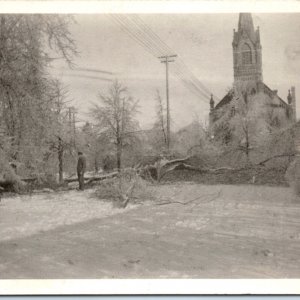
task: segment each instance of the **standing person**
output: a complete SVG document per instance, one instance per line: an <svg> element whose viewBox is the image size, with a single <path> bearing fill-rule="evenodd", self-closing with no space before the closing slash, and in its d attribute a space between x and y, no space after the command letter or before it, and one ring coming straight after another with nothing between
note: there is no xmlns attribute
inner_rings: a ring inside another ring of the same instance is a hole
<svg viewBox="0 0 300 300"><path fill-rule="evenodd" d="M84 173L86 169L86 158L83 154L83 153L79 151L78 154L77 171L78 178L79 184L79 190L84 190Z"/></svg>

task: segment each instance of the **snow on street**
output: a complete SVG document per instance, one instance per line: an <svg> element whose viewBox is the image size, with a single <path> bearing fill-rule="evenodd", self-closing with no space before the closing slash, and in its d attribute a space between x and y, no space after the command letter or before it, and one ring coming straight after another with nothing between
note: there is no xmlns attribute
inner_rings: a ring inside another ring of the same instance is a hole
<svg viewBox="0 0 300 300"><path fill-rule="evenodd" d="M91 219L100 218L127 211L135 207L134 205L129 205L125 210L116 208L110 203L96 199L93 195L93 190L87 190L83 192L77 191L44 193L29 195L19 195L12 197L5 197L1 199L0 206L0 241L8 240L26 236L50 230L62 225L69 225L75 223L83 222Z"/></svg>
<svg viewBox="0 0 300 300"><path fill-rule="evenodd" d="M186 278L299 278L300 228L300 201L289 188L246 185L206 185L182 183L151 186L155 191L155 200L136 206L130 206L124 210L115 208L109 204L93 198L92 191L79 192L75 191L30 196L23 196L3 199L0 205L0 253L5 259L0 260L0 279L31 278Z"/></svg>

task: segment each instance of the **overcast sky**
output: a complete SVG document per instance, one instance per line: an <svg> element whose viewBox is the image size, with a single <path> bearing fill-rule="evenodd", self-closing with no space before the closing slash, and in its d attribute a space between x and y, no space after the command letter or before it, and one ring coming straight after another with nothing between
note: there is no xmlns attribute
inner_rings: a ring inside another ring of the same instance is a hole
<svg viewBox="0 0 300 300"><path fill-rule="evenodd" d="M131 95L140 101L140 112L139 119L142 127L148 127L154 120L155 94L157 88L165 98L165 66L153 55L135 41L122 27L117 24L107 15L100 14L96 15L75 15L76 23L70 28L77 45L80 55L74 61L79 70L71 70L60 62L55 62L52 72L68 86L69 94L78 110L80 119L87 119L86 115L92 103L99 101L96 95L100 92L105 93L113 79L117 79L127 87ZM238 14L160 14L151 15L140 14L139 16L184 62L189 69L218 99L222 98L233 82L232 44L233 29L238 27ZM296 96L298 96L297 112L300 117L300 83L299 79L300 61L300 43L299 39L300 23L300 14L252 14L255 28L260 27L262 49L263 75L264 82L272 89L277 89L280 97L286 100L287 92L291 85L296 86ZM209 108L208 100L201 95L197 96L185 87L177 77L172 76L172 69L175 63L170 63L170 99L173 128L178 128L188 124L196 117L205 122L208 116Z"/></svg>

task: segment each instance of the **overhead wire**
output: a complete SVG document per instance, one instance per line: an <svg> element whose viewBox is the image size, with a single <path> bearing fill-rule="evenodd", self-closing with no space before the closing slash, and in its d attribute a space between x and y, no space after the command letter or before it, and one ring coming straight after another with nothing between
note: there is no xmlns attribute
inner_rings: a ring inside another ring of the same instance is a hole
<svg viewBox="0 0 300 300"><path fill-rule="evenodd" d="M138 15L134 15L133 18L140 26L144 28L145 31L154 41L155 42L163 46L165 52L169 52L172 53L173 51L151 28L145 23L143 21ZM190 75L206 92L210 93L210 92L195 76L186 65L182 59L180 58L182 57L178 57L179 62L181 65Z"/></svg>
<svg viewBox="0 0 300 300"><path fill-rule="evenodd" d="M124 21L118 15L114 14L113 15L109 15L112 20L118 25L121 26L121 30L126 33L139 44L148 52L152 55L160 55L160 53L156 51L158 50L152 47L152 46L147 44L147 42L143 41L138 35L130 30ZM155 53L152 52L154 51Z"/></svg>
<svg viewBox="0 0 300 300"><path fill-rule="evenodd" d="M109 16L117 25L121 26L121 30L126 32L133 39L137 42L149 53L156 57L165 55L167 53L173 53L172 49L157 36L154 31L150 28L136 15L132 16L131 18L127 16L114 14ZM206 100L210 99L210 92L195 76L189 69L186 65L180 57L178 64L174 64L174 70L172 70L175 76L180 80L181 80L185 87L198 96L201 95Z"/></svg>
<svg viewBox="0 0 300 300"><path fill-rule="evenodd" d="M133 18L145 31L155 42L163 46L165 50L163 51L172 53L173 51L149 26L145 23L143 21L138 15L134 15ZM198 86L202 89L210 96L211 92L209 90L192 72L187 66L180 56L179 55L176 66L182 69L184 69L183 74L185 70L185 72L188 73L195 85L198 89Z"/></svg>
<svg viewBox="0 0 300 300"><path fill-rule="evenodd" d="M183 72L182 69L178 68L178 66L175 62L174 66L177 71L175 74L180 79L184 82L184 84L189 90L193 89L202 96L209 100L211 94L207 93L207 94L200 89L195 82L193 82L194 79L189 78L186 73ZM161 41L157 35L156 35L152 30L150 35L149 33L150 31L145 33L146 37L151 36L152 42L156 46L160 48L159 50L161 51L161 55L168 53L172 53L174 52L171 48ZM146 25L147 24L144 24L144 29ZM130 26L128 22L127 24L129 26ZM136 18L138 18L137 15ZM128 16L127 19L128 21ZM179 75L181 74L182 76Z"/></svg>

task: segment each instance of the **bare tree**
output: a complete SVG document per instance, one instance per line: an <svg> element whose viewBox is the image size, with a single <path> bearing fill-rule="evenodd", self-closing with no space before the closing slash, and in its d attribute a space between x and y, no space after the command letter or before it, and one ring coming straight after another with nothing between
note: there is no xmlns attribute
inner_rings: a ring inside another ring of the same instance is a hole
<svg viewBox="0 0 300 300"><path fill-rule="evenodd" d="M100 166L100 162L103 162L108 155L109 151L112 146L109 143L109 141L105 133L102 134L98 132L98 127L93 124L87 121L78 132L78 136L77 140L80 145L86 149L85 152L88 161L90 161L93 166L95 173L98 173Z"/></svg>
<svg viewBox="0 0 300 300"><path fill-rule="evenodd" d="M55 107L52 114L52 125L50 128L51 131L49 135L50 141L50 148L52 153L57 154L58 164L59 183L63 183L64 179L63 177L64 169L64 159L65 151L73 148L72 138L70 138L72 130L68 121L66 117L68 113L67 103L70 102L66 100L67 96L67 91L62 85L59 81L54 81L53 94L54 99L55 97Z"/></svg>
<svg viewBox="0 0 300 300"><path fill-rule="evenodd" d="M42 163L44 151L47 147L46 142L51 131L52 112L55 106L55 97L53 97L53 81L47 73L47 65L54 59L53 55L57 54L71 64L73 57L76 53L75 45L68 30L68 26L71 21L70 17L49 15L1 15L0 21L0 107L3 118L2 128L11 143L6 152L12 160L21 161L27 170L33 170L36 164Z"/></svg>
<svg viewBox="0 0 300 300"><path fill-rule="evenodd" d="M245 92L244 94L239 93L234 94L232 101L219 111L220 116L213 126L215 126L214 130L216 139L219 139L225 146L227 153L231 152L242 153L246 158L246 162L250 164L250 154L254 151L261 151L261 149L264 145L269 137L268 125L266 121L267 107L265 104L265 100L263 95L259 94L252 95Z"/></svg>
<svg viewBox="0 0 300 300"><path fill-rule="evenodd" d="M124 148L131 142L138 125L135 117L138 111L138 101L135 101L132 97L128 95L126 87L123 87L116 79L105 96L100 92L99 97L101 104L97 104L92 108L91 112L102 132L106 134L115 145L117 167L119 171L122 166L122 153Z"/></svg>

